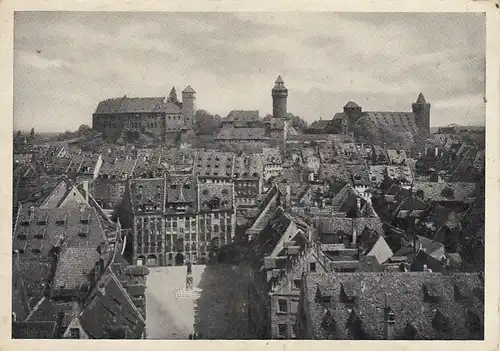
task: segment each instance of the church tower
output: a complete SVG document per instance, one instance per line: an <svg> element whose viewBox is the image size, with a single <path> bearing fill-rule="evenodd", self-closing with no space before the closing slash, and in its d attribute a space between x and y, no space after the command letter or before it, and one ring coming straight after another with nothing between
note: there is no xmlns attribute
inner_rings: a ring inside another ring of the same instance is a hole
<svg viewBox="0 0 500 351"><path fill-rule="evenodd" d="M188 85L182 92L182 115L184 119L186 126L190 128L194 127L194 118L196 110L196 92Z"/></svg>
<svg viewBox="0 0 500 351"><path fill-rule="evenodd" d="M431 104L427 103L422 93L420 93L418 97L416 102L412 104L412 109L415 116L415 122L420 134L423 136L430 136L430 110Z"/></svg>
<svg viewBox="0 0 500 351"><path fill-rule="evenodd" d="M285 119L287 115L287 103L288 89L285 87L284 82L281 76L278 76L277 80L276 80L274 88L272 89L273 109L273 118Z"/></svg>

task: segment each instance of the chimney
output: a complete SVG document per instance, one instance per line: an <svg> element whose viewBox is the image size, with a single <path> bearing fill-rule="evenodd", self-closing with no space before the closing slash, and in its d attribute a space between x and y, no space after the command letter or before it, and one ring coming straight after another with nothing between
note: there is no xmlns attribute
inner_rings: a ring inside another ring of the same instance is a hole
<svg viewBox="0 0 500 351"><path fill-rule="evenodd" d="M31 206L28 211L29 219L30 222L34 220L35 211L35 207L33 206Z"/></svg>
<svg viewBox="0 0 500 351"><path fill-rule="evenodd" d="M387 293L385 293L385 298L384 319L384 339L387 340L391 340L393 339L395 320L395 315L392 309L388 306L387 297Z"/></svg>
<svg viewBox="0 0 500 351"><path fill-rule="evenodd" d="M355 247L357 244L357 235L356 220L354 217L352 220L352 245Z"/></svg>
<svg viewBox="0 0 500 351"><path fill-rule="evenodd" d="M89 199L89 182L86 180L82 182L83 188L85 192L85 200L88 201Z"/></svg>
<svg viewBox="0 0 500 351"><path fill-rule="evenodd" d="M435 150L435 157L438 157L439 151L438 147L436 147Z"/></svg>
<svg viewBox="0 0 500 351"><path fill-rule="evenodd" d="M291 205L291 189L290 185L287 184L286 186L285 203L285 208L289 208Z"/></svg>

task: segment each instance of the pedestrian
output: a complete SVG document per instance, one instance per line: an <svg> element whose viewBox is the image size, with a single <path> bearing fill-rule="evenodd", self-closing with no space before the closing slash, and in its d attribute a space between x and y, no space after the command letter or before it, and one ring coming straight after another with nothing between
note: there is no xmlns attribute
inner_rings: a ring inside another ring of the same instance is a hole
<svg viewBox="0 0 500 351"><path fill-rule="evenodd" d="M193 339L193 335L191 334L189 334L189 340L192 340Z"/></svg>
<svg viewBox="0 0 500 351"><path fill-rule="evenodd" d="M197 334L198 333L194 332L193 337L194 341L195 340L197 339Z"/></svg>

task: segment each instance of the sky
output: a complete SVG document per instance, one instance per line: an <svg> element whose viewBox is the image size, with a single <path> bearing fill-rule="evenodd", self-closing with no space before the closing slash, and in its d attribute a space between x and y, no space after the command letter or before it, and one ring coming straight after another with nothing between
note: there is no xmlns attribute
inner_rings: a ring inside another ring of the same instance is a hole
<svg viewBox="0 0 500 351"><path fill-rule="evenodd" d="M167 96L173 85L179 94L189 84L196 92L196 107L224 117L232 110L259 110L262 117L272 111L271 90L278 75L282 76L289 91L287 110L309 122L330 118L352 99L366 111L411 111L411 105L421 91L431 106L431 127L455 123L465 125L484 125L485 111L485 15L480 13L345 13L323 12L188 12L184 13L166 12L16 12L14 22L14 130L28 130L33 127L40 132L75 130L82 124L91 125L92 115L100 100L127 95L131 97Z"/></svg>

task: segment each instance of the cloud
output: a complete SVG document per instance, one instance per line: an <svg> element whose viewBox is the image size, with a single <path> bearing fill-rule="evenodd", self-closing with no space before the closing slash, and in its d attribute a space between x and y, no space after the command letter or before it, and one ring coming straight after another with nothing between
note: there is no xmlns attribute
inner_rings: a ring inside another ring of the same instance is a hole
<svg viewBox="0 0 500 351"><path fill-rule="evenodd" d="M101 12L16 12L14 37L14 98L15 128L74 129L83 123L91 124L91 116L99 100L119 96L165 96L173 85L181 90L189 83L197 92L197 106L223 116L233 109L259 109L262 115L270 113L272 105L270 91L278 74L282 75L290 92L288 101L289 111L302 116L309 121L333 116L349 100L355 100L367 110L392 110L411 111L411 104L421 91L432 104L432 124L482 122L484 118L484 105L475 102L485 94L485 19L483 14L333 13L284 12L266 13L137 13Z"/></svg>

